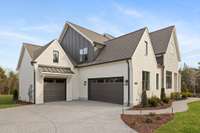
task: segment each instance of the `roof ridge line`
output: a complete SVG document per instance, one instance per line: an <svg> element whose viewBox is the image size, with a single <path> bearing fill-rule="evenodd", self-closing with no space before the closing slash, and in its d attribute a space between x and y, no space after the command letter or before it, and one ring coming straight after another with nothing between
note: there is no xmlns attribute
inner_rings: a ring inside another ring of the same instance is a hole
<svg viewBox="0 0 200 133"><path fill-rule="evenodd" d="M43 47L42 45L39 45L31 43L24 42L21 44L26 45L38 46Z"/></svg>
<svg viewBox="0 0 200 133"><path fill-rule="evenodd" d="M147 27L142 27L144 28L141 28L135 31L127 33L128 34L124 34L120 36L114 38L104 42L109 42L122 37L126 36L139 31L141 30L148 29Z"/></svg>
<svg viewBox="0 0 200 133"><path fill-rule="evenodd" d="M169 28L172 28L173 27L174 29L175 25L170 25L172 26L168 26L154 31L150 32L150 34L155 32L165 30Z"/></svg>
<svg viewBox="0 0 200 133"><path fill-rule="evenodd" d="M85 27L79 25L71 22L69 21L68 21L65 23L69 23L73 25L78 26L81 28L83 28L89 31L94 32L94 33L99 35L103 37L104 37L103 34L97 32Z"/></svg>

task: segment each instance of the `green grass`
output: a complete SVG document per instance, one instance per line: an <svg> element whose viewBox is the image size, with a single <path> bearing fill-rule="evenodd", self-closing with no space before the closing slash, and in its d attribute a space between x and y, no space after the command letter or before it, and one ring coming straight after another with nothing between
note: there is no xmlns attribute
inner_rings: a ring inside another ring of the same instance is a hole
<svg viewBox="0 0 200 133"><path fill-rule="evenodd" d="M15 107L16 105L13 101L13 96L11 95L0 95L0 109L4 108Z"/></svg>
<svg viewBox="0 0 200 133"><path fill-rule="evenodd" d="M177 113L175 115L174 119L166 124L162 126L160 127L162 128L157 129L155 133L200 133L200 102L194 102L189 104L189 110L187 112Z"/></svg>

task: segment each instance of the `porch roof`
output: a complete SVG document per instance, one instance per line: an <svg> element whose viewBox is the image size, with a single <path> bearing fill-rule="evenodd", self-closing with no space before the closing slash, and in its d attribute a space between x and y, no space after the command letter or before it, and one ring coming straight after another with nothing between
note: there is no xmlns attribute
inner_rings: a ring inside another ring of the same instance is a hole
<svg viewBox="0 0 200 133"><path fill-rule="evenodd" d="M50 66L39 65L38 67L39 67L40 72L44 73L48 72L46 73L52 73L67 74L74 74L74 72L70 69L72 68L64 67Z"/></svg>

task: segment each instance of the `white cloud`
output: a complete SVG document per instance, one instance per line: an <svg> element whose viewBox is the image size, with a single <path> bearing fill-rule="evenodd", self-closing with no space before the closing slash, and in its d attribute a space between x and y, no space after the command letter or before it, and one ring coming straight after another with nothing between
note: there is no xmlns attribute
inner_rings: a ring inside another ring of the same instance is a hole
<svg viewBox="0 0 200 133"><path fill-rule="evenodd" d="M1 38L8 38L13 39L26 40L34 40L36 39L32 37L24 34L22 33L12 32L6 31L2 31L4 32L0 32L0 33Z"/></svg>
<svg viewBox="0 0 200 133"><path fill-rule="evenodd" d="M103 19L99 17L89 17L88 19L87 17L87 22L88 20L89 24L93 30L98 32L99 33L108 33L112 35L117 36L122 34L124 33L120 30L119 26L112 23L108 22Z"/></svg>
<svg viewBox="0 0 200 133"><path fill-rule="evenodd" d="M130 16L136 18L142 18L143 17L143 13L142 15L141 11L131 8L123 6L119 4L115 3L114 6L118 11L125 15Z"/></svg>
<svg viewBox="0 0 200 133"><path fill-rule="evenodd" d="M54 33L58 32L61 28L60 29L59 25L55 24L47 24L43 25L39 25L31 26L26 26L21 28L22 31L41 31L50 33Z"/></svg>

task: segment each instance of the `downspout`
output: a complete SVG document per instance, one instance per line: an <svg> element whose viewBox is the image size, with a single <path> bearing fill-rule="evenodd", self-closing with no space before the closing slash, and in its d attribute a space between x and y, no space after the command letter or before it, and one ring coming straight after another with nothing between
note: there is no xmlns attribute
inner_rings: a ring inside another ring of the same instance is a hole
<svg viewBox="0 0 200 133"><path fill-rule="evenodd" d="M162 73L161 71L162 77L162 88L164 88L164 72L165 68L164 63L164 56L162 54L163 58L162 56L163 59L162 66L161 70L162 68Z"/></svg>
<svg viewBox="0 0 200 133"><path fill-rule="evenodd" d="M129 60L126 60L127 64L127 68L128 78L128 101L127 106L130 106L130 71Z"/></svg>
<svg viewBox="0 0 200 133"><path fill-rule="evenodd" d="M36 104L36 76L35 65L33 65L37 62L33 61L31 63L33 67L33 73L34 71L33 76L33 81L34 83L33 82L34 86L34 104Z"/></svg>
<svg viewBox="0 0 200 133"><path fill-rule="evenodd" d="M36 104L36 75L35 66L34 69L34 104Z"/></svg>

